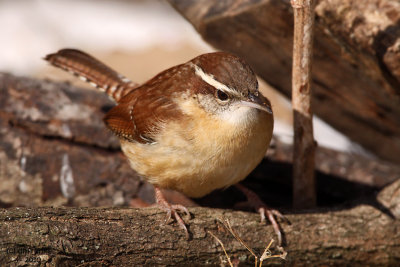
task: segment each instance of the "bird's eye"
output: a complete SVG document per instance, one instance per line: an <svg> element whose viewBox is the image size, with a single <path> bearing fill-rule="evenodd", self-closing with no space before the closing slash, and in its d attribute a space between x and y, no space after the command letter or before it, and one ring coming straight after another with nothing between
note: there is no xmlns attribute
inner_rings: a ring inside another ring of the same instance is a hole
<svg viewBox="0 0 400 267"><path fill-rule="evenodd" d="M217 96L219 100L223 101L227 101L229 98L228 94L227 94L224 92L220 90L217 90L216 92L216 96Z"/></svg>

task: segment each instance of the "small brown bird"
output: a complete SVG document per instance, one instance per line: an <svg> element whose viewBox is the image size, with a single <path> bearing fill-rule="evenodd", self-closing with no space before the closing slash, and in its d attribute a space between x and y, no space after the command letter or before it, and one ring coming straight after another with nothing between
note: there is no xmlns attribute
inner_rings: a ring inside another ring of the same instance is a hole
<svg viewBox="0 0 400 267"><path fill-rule="evenodd" d="M108 128L119 137L122 149L132 167L145 179L154 185L158 205L174 216L181 228L187 232L186 226L177 211L189 213L185 207L168 203L159 188L166 188L176 190L190 197L201 197L216 189L225 188L236 184L245 178L262 160L270 143L273 127L273 115L270 103L258 90L257 78L249 66L241 59L229 53L219 52L200 55L186 63L175 66L160 73L142 85L135 84L86 53L72 49L64 49L44 57L50 63L75 75L104 91L118 103L105 116L104 121ZM283 217L278 211L269 209L255 194L245 187L238 185L239 189L245 193L251 203L261 214L263 219L267 215L275 230L281 244L281 233L274 216Z"/></svg>

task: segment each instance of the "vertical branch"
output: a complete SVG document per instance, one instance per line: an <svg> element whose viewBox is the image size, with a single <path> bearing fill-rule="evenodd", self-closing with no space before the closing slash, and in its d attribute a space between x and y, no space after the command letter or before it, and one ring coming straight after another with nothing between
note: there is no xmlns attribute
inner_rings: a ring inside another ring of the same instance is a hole
<svg viewBox="0 0 400 267"><path fill-rule="evenodd" d="M292 103L294 115L294 141L293 164L293 206L297 208L308 208L316 205L315 179L314 175L315 155L315 144L313 136L310 79L311 75L313 34L314 12L315 0L292 0L291 3L294 10L294 37L293 58L292 81Z"/></svg>

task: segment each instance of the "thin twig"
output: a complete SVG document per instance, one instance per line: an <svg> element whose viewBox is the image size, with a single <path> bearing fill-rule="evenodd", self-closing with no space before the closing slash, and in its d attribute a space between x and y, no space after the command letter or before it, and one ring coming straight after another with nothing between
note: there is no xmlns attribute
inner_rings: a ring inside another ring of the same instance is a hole
<svg viewBox="0 0 400 267"><path fill-rule="evenodd" d="M271 251L269 249L274 241L274 239L271 239L270 243L268 244L260 258L260 263L259 267L261 267L263 262L265 259L274 258L281 258L285 260L287 255L287 252L282 249L284 248L280 247L278 248L281 250L282 254L278 255L272 255Z"/></svg>
<svg viewBox="0 0 400 267"><path fill-rule="evenodd" d="M313 136L313 132L311 100L311 88L310 84L311 76L314 12L315 0L292 0L291 3L294 10L294 34L293 57L292 84L292 101L294 120L294 140L293 163L293 206L296 208L309 208L316 206L316 199L314 169L315 161L315 142Z"/></svg>
<svg viewBox="0 0 400 267"><path fill-rule="evenodd" d="M258 258L256 254L254 252L239 236L233 229L229 221L230 220L225 219L225 226L235 238L236 239L254 256L255 260L255 267L257 267L257 262Z"/></svg>
<svg viewBox="0 0 400 267"><path fill-rule="evenodd" d="M229 221L230 220L224 219L226 220L221 220L223 224L235 238L237 240L254 256L255 260L255 267L257 267L258 260L259 258L260 262L259 267L261 267L263 262L265 259L274 258L281 258L285 260L286 258L287 252L281 247L279 247L279 251L280 250L282 254L278 255L272 255L271 251L269 249L274 241L273 238L270 242L265 249L263 253L260 258L256 255L254 251L244 242L232 227ZM214 234L209 231L208 231L221 245L227 258L230 265L231 266L233 265L232 264L223 244Z"/></svg>
<svg viewBox="0 0 400 267"><path fill-rule="evenodd" d="M210 234L218 241L221 246L229 263L230 266L233 267L233 265L228 254L227 254L226 250L222 241L210 231L206 231Z"/></svg>

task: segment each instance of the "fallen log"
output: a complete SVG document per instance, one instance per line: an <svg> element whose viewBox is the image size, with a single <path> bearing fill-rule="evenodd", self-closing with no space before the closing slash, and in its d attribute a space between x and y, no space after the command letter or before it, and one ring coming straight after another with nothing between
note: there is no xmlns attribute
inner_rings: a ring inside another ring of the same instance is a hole
<svg viewBox="0 0 400 267"><path fill-rule="evenodd" d="M95 265L130 266L146 265L183 266L219 265L226 262L223 250L210 233L219 237L232 261L254 267L254 259L244 246L235 239L223 225L224 220L228 220L241 239L260 256L274 235L271 226L260 223L258 214L226 210L202 208L191 208L192 218L188 223L191 238L187 241L184 233L175 225L167 225L162 223L165 217L164 212L153 208L144 209L98 208L18 208L4 209L0 211L0 265L5 266L35 263L42 266L49 264L53 266L91 266ZM286 236L287 244L285 248L287 255L286 259L268 259L263 262L269 263L295 265L337 265L364 265L394 266L400 262L400 220L390 216L400 217L400 180L382 191L378 199L387 207L387 211L383 212L371 206L360 205L351 209L335 210L315 210L310 213L286 214L292 225L281 224ZM281 253L272 246L271 250L273 254Z"/></svg>

